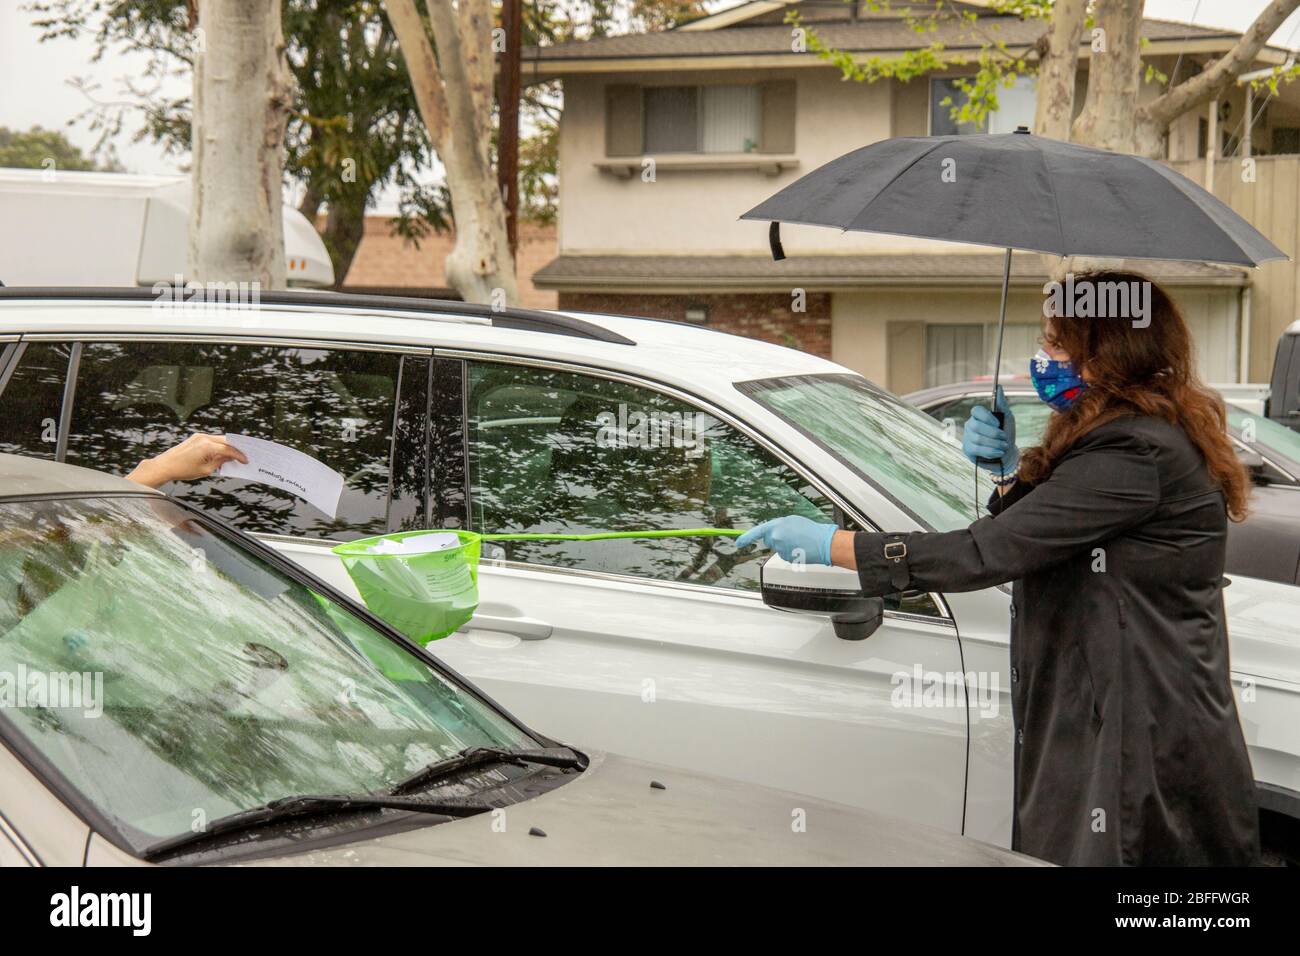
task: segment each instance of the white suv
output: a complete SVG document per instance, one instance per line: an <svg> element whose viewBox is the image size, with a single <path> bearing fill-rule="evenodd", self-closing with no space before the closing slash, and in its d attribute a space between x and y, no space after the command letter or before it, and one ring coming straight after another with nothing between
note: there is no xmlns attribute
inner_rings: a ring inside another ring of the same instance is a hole
<svg viewBox="0 0 1300 956"><path fill-rule="evenodd" d="M934 420L840 366L808 354L692 326L609 316L490 310L465 304L305 293L265 294L257 308L161 304L146 290L9 290L0 291L0 451L48 457L121 473L195 430L252 434L303 449L347 478L336 519L268 487L225 477L167 490L239 524L339 587L356 593L330 548L340 540L423 526L529 532L750 526L769 517L798 512L854 527L895 530L960 528L974 520L989 490ZM480 608L468 627L429 648L525 720L557 738L880 810L1004 845L1009 844L1012 777L1007 588L957 594L907 593L888 600L882 623L864 640L842 640L827 617L768 608L758 589L764 554L738 551L726 537L601 542L513 542L484 557ZM1300 589L1236 576L1226 591L1238 703L1258 782L1267 845L1277 853L1297 854L1293 834L1300 817Z"/></svg>

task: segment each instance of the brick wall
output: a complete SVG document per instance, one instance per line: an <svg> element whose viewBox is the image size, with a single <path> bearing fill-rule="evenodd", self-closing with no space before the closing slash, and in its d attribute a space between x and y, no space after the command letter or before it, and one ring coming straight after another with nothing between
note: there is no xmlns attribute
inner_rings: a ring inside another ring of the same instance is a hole
<svg viewBox="0 0 1300 956"><path fill-rule="evenodd" d="M785 293L727 293L695 295L620 293L560 292L559 309L610 313L685 321L687 308L707 307L708 313L705 326L809 352L828 359L831 354L831 293L807 293L805 313L793 312L791 296Z"/></svg>

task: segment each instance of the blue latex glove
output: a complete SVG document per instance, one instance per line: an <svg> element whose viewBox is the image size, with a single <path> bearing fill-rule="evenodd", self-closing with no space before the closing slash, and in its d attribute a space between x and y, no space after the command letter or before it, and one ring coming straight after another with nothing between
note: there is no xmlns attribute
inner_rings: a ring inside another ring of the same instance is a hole
<svg viewBox="0 0 1300 956"><path fill-rule="evenodd" d="M1000 427L992 411L984 405L976 405L964 426L962 441L962 449L967 458L982 468L997 474L1011 474L1018 465L1019 452L1015 442L1016 429L1014 416L1006 400L1003 389L998 386L996 408L1005 415L1005 427ZM981 457L995 460L992 462L983 462L976 460Z"/></svg>
<svg viewBox="0 0 1300 956"><path fill-rule="evenodd" d="M810 564L831 565L831 541L838 528L833 524L820 523L799 515L792 515L766 521L750 529L736 540L736 547L743 548L762 540L785 560Z"/></svg>

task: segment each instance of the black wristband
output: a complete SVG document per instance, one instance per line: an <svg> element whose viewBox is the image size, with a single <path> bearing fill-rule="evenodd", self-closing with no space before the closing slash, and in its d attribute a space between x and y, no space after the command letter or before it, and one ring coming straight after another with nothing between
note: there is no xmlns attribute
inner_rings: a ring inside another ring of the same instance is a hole
<svg viewBox="0 0 1300 956"><path fill-rule="evenodd" d="M895 591L901 592L907 589L910 582L910 569L907 558L908 553L906 544L900 535L886 537L883 546L883 552L889 574L890 582Z"/></svg>

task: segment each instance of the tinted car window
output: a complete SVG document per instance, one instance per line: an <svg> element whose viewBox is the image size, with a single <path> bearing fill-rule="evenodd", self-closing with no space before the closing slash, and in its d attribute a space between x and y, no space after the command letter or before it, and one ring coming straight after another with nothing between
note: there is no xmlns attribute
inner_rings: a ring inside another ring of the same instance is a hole
<svg viewBox="0 0 1300 956"><path fill-rule="evenodd" d="M674 398L648 389L572 373L506 365L476 364L470 367L467 397L472 528L485 532L551 532L560 533L705 527L744 529L769 518L793 513L832 522L834 507L798 474L726 424ZM509 560L749 590L759 587L759 568L769 552L747 549L738 552L731 538L671 538L580 542L506 542L498 545Z"/></svg>
<svg viewBox="0 0 1300 956"><path fill-rule="evenodd" d="M21 344L15 348L11 361L16 362L0 395L0 452L50 459L56 456L59 418L71 347L65 344L37 342Z"/></svg>
<svg viewBox="0 0 1300 956"><path fill-rule="evenodd" d="M388 353L254 345L179 343L86 343L81 354L66 460L124 475L144 457L156 455L196 431L246 434L284 444L312 456L346 478L336 519L282 490L222 475L165 489L250 531L347 539L386 531L393 425L401 356Z"/></svg>

